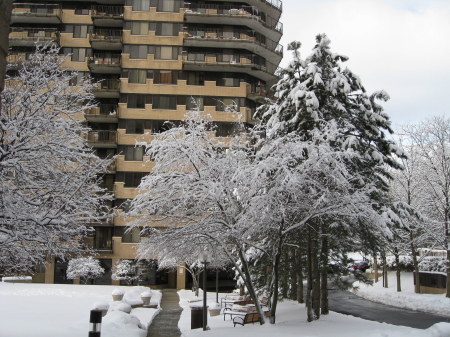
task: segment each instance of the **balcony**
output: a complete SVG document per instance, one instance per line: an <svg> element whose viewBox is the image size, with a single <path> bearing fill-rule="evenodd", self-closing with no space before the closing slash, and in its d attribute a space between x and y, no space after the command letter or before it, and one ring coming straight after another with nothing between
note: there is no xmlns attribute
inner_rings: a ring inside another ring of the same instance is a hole
<svg viewBox="0 0 450 337"><path fill-rule="evenodd" d="M282 11L282 1L280 0L246 0L246 3L252 6L255 6L261 9L261 11L270 15L275 18L279 19L281 15ZM223 0L210 0L213 1L218 1L223 2Z"/></svg>
<svg viewBox="0 0 450 337"><path fill-rule="evenodd" d="M35 53L22 53L13 52L9 53L6 59L7 62L9 67L16 68L20 67L23 63L28 63L30 59L30 56L34 54Z"/></svg>
<svg viewBox="0 0 450 337"><path fill-rule="evenodd" d="M97 83L97 87L94 87L92 90L96 97L101 98L119 98L120 96L120 80L118 79L104 79Z"/></svg>
<svg viewBox="0 0 450 337"><path fill-rule="evenodd" d="M56 29L50 28L17 28L15 27L10 29L9 38L9 47L34 47L35 43L38 42L44 44L54 41L56 45L59 44L59 33Z"/></svg>
<svg viewBox="0 0 450 337"><path fill-rule="evenodd" d="M115 131L103 130L100 130L96 131L89 131L87 135L87 140L89 145L93 147L100 148L116 148L117 146L116 142L117 138L117 132Z"/></svg>
<svg viewBox="0 0 450 337"><path fill-rule="evenodd" d="M117 112L118 108L118 104L100 104L98 107L86 110L85 115L85 119L91 122L106 123L118 123Z"/></svg>
<svg viewBox="0 0 450 337"><path fill-rule="evenodd" d="M121 74L121 54L95 54L88 59L88 67L92 73L113 74Z"/></svg>
<svg viewBox="0 0 450 337"><path fill-rule="evenodd" d="M244 25L258 32L275 41L279 41L283 32L283 25L279 20L263 13L257 7L251 6L216 5L206 4L185 4L186 9L185 16L185 22L189 23L225 25Z"/></svg>
<svg viewBox="0 0 450 337"><path fill-rule="evenodd" d="M262 80L269 86L273 85L278 80L278 76L274 74L279 70L278 66L263 59L257 55L253 54L235 54L211 53L192 52L188 51L188 52L183 53L183 70L190 71L200 71L233 72L246 73Z"/></svg>
<svg viewBox="0 0 450 337"><path fill-rule="evenodd" d="M105 50L122 50L122 30L118 29L101 29L97 30L94 30L94 32L90 34L89 39L91 43L92 48L96 49Z"/></svg>
<svg viewBox="0 0 450 337"><path fill-rule="evenodd" d="M253 53L257 54L278 64L283 57L283 46L272 40L252 30L241 30L225 31L222 29L214 29L208 28L186 27L183 34L184 38L184 46L193 47L218 48L228 48L245 49Z"/></svg>
<svg viewBox="0 0 450 337"><path fill-rule="evenodd" d="M123 27L123 23L124 7L122 6L114 6L98 5L94 5L91 9L91 14L92 20L95 26L102 27Z"/></svg>
<svg viewBox="0 0 450 337"><path fill-rule="evenodd" d="M61 24L61 8L59 4L41 4L19 3L15 3L13 6L11 21L13 23L53 24Z"/></svg>

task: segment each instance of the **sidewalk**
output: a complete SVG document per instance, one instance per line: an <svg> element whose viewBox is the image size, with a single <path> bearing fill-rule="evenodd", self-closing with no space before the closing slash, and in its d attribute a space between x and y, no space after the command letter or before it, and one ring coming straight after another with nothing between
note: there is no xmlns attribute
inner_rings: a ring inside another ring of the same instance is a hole
<svg viewBox="0 0 450 337"><path fill-rule="evenodd" d="M162 310L154 319L152 323L148 329L147 337L180 337L181 333L178 327L178 322L180 318L181 313L183 309L179 305L179 297L176 290L170 289L165 289L161 291L162 297L160 306Z"/></svg>

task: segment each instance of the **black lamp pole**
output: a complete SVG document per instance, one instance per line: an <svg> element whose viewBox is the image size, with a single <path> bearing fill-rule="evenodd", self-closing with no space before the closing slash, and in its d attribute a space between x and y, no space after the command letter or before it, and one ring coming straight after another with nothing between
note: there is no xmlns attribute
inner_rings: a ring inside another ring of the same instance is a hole
<svg viewBox="0 0 450 337"><path fill-rule="evenodd" d="M206 258L204 262L203 260L204 265L203 278L203 331L206 331L207 329L207 305L206 307L207 299L207 290L206 285L207 279L206 270L208 262L207 263Z"/></svg>

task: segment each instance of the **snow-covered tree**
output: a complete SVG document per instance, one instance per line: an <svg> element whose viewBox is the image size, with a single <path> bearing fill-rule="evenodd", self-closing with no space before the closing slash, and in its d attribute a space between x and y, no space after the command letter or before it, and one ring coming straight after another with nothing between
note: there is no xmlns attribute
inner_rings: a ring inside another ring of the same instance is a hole
<svg viewBox="0 0 450 337"><path fill-rule="evenodd" d="M428 219L425 231L428 236L432 238L432 246L446 250L448 263L450 263L450 250L449 246L450 238L450 167L450 118L443 116L434 117L415 125L410 125L402 127L402 132L405 136L419 158L420 180L421 183L419 193L415 201L415 208ZM450 298L450 267L447 270L447 289L446 296Z"/></svg>
<svg viewBox="0 0 450 337"><path fill-rule="evenodd" d="M243 167L249 163L248 149L245 136L239 136L226 142L212 136L213 127L207 116L197 110L188 112L180 126L156 135L154 140L147 146L147 154L155 160L155 166L150 174L143 178L139 187L140 193L132 202L130 215L135 216L133 227L151 226L162 229L159 235L167 242L176 241L177 250L184 251L192 247L201 247L228 257L229 263L234 266L244 281L249 294L255 302L263 320L264 316L259 304L253 284L246 253L253 244L252 238L257 229L257 225L251 222L242 222L241 219L245 209L246 200L241 197L240 192L247 182L246 176L242 175ZM143 240L144 245L149 241ZM181 261L176 257L177 263Z"/></svg>
<svg viewBox="0 0 450 337"><path fill-rule="evenodd" d="M137 281L139 281L138 269L135 261L127 259L121 259L116 262L113 267L112 274L112 280L117 280L126 282L128 285L132 284Z"/></svg>
<svg viewBox="0 0 450 337"><path fill-rule="evenodd" d="M6 87L1 95L2 105L0 116L0 272L7 273L30 271L37 263L45 264L47 256L63 257L69 254L73 256L87 251L82 241L89 229L89 222L104 219L105 215L102 209L105 200L109 198L99 186L99 172L105 172L110 161L99 159L87 145L86 136L89 129L82 123L84 110L95 106L93 102L92 86L88 79L79 81L75 86L70 85L69 81L77 77L77 73L60 69L65 58L58 55L58 49L51 47L37 47L37 51L12 74L6 78Z"/></svg>
<svg viewBox="0 0 450 337"><path fill-rule="evenodd" d="M90 257L81 258L77 258L69 260L66 275L67 273L67 279L78 279L85 284L89 282L93 282L97 278L103 275L105 271L101 265L100 260L94 258L90 256Z"/></svg>
<svg viewBox="0 0 450 337"><path fill-rule="evenodd" d="M316 36L316 44L311 55L302 60L299 53L300 43L295 41L288 46L293 52L294 58L286 68L280 71L281 79L274 87L279 97L273 102L268 102L258 109L257 115L262 121L260 128L264 128L269 139L295 133L303 140L311 140L317 135L323 135L320 142L327 142L330 148L339 153L346 153L349 157L342 160L345 170L355 177L351 182L352 189L362 191L368 186L372 187L369 196L373 203L373 210L381 214L388 209L387 180L390 176L387 167L400 168L399 164L395 161L394 154L403 157L401 149L385 135L392 132L389 119L376 100L386 100L390 97L382 90L368 96L357 75L342 65L349 58L332 52L330 48L330 41L324 34ZM329 238L339 238L348 234L348 228L338 226L340 231L332 232L336 229L334 221L330 219L310 222L307 227L307 250L310 255L308 269L309 284L307 304L312 306L314 313L309 312L308 319L311 320L319 317L319 307L327 313L326 276L330 246ZM373 217L374 224L359 222L356 216L354 225L349 228L362 234L366 230L366 235L357 235L367 249L378 246L377 235L391 235L387 227L378 223L377 217ZM326 138L330 123L338 132L332 137ZM326 188L329 181L319 180L321 188ZM322 295L318 288L322 277Z"/></svg>

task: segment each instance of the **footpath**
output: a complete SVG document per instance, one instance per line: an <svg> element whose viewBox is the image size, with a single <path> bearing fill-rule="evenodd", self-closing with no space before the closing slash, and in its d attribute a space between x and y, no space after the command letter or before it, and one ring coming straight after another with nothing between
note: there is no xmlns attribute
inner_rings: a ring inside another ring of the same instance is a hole
<svg viewBox="0 0 450 337"><path fill-rule="evenodd" d="M178 327L178 323L183 309L179 305L180 300L176 290L172 289L163 289L162 292L162 296L160 306L162 310L160 312L153 320L152 323L148 329L147 337L180 337L181 333Z"/></svg>

